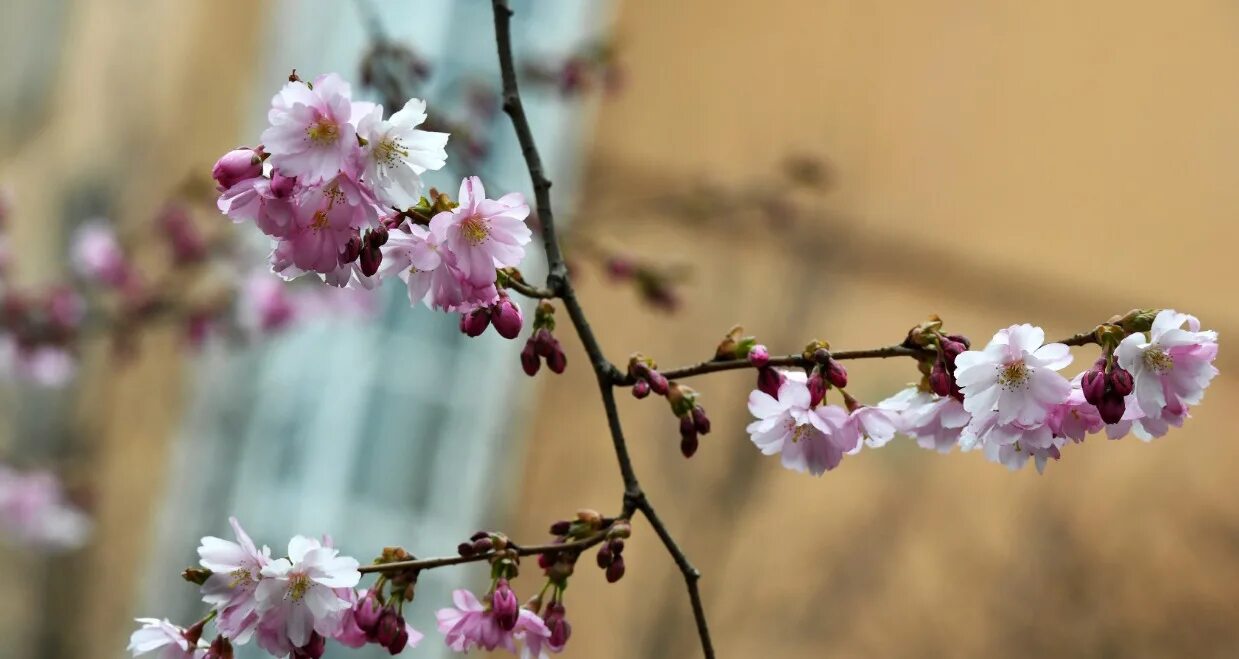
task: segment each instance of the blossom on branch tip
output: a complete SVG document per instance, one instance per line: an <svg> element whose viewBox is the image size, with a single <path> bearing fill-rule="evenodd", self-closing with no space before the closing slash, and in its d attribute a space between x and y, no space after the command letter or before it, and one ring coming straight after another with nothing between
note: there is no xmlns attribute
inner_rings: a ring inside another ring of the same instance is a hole
<svg viewBox="0 0 1239 659"><path fill-rule="evenodd" d="M780 454L784 468L819 475L838 466L844 455L855 449L860 438L858 434L847 426L848 414L842 408L828 405L815 408L811 406L811 395L804 374L787 372L775 398L760 390L751 392L748 405L750 412L758 419L746 428L754 444L766 455Z"/></svg>
<svg viewBox="0 0 1239 659"><path fill-rule="evenodd" d="M1147 335L1141 332L1134 333L1123 339L1115 352L1118 363L1132 376L1135 401L1147 417L1158 419L1167 408L1177 409L1197 404L1203 399L1204 392L1218 371L1213 363L1217 355L1217 333L1212 331L1201 331L1199 321L1193 316L1166 309L1157 314Z"/></svg>

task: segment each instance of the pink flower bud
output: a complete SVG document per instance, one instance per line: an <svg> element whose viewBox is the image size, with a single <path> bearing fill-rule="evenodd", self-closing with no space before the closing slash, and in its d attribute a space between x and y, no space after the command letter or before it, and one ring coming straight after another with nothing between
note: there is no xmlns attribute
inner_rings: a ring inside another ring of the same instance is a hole
<svg viewBox="0 0 1239 659"><path fill-rule="evenodd" d="M491 309L491 323L499 334L506 339L515 339L522 329L523 323L523 316L520 308L508 296L502 296L498 302Z"/></svg>
<svg viewBox="0 0 1239 659"><path fill-rule="evenodd" d="M826 385L820 368L814 370L807 380L807 385L810 396L810 407L817 407L824 399L826 392Z"/></svg>
<svg viewBox="0 0 1239 659"><path fill-rule="evenodd" d="M234 655L231 643L226 637L221 635L216 637L209 647L202 659L233 659Z"/></svg>
<svg viewBox="0 0 1239 659"><path fill-rule="evenodd" d="M1100 405L1107 388L1107 378L1104 371L1105 363L1105 359L1103 358L1083 374L1081 381L1081 387L1083 395L1086 401L1096 406Z"/></svg>
<svg viewBox="0 0 1239 659"><path fill-rule="evenodd" d="M568 534L571 529L571 522L567 520L559 520L552 524L549 529L549 534L556 536L563 536Z"/></svg>
<svg viewBox="0 0 1239 659"><path fill-rule="evenodd" d="M1134 381L1130 372L1120 367L1116 363L1113 367L1108 377L1108 382L1111 390L1120 396L1126 396L1132 393L1134 386Z"/></svg>
<svg viewBox="0 0 1239 659"><path fill-rule="evenodd" d="M651 390L655 393L661 396L666 396L669 390L669 383L665 376L655 370L651 369L648 372L647 377Z"/></svg>
<svg viewBox="0 0 1239 659"><path fill-rule="evenodd" d="M262 175L262 159L258 152L250 148L240 148L228 152L217 161L213 167L212 174L221 191L225 190L244 180L255 178Z"/></svg>
<svg viewBox="0 0 1239 659"><path fill-rule="evenodd" d="M550 331L545 328L541 328L536 331L531 340L534 345L534 348L537 355L549 359L555 350L557 343Z"/></svg>
<svg viewBox="0 0 1239 659"><path fill-rule="evenodd" d="M286 176L278 172L273 172L271 179L270 189L273 196L282 199L288 197L294 192L297 181L295 177Z"/></svg>
<svg viewBox="0 0 1239 659"><path fill-rule="evenodd" d="M1125 404L1124 397L1113 391L1109 391L1104 394L1101 400L1096 406L1100 416L1106 424L1113 424L1121 421L1125 411Z"/></svg>
<svg viewBox="0 0 1239 659"><path fill-rule="evenodd" d="M399 633L404 628L404 622L393 606L389 605L384 607L376 626L376 630L373 640L380 645L384 647L388 647L393 644Z"/></svg>
<svg viewBox="0 0 1239 659"><path fill-rule="evenodd" d="M367 277L374 276L377 272L381 264L382 258L382 252L378 247L371 245L367 245L362 248L359 256L359 260L362 273Z"/></svg>
<svg viewBox="0 0 1239 659"><path fill-rule="evenodd" d="M632 386L632 395L638 399L642 399L647 398L651 391L650 386L648 381L644 379L640 379Z"/></svg>
<svg viewBox="0 0 1239 659"><path fill-rule="evenodd" d="M294 649L291 655L292 659L321 659L325 652L325 638L316 632L312 632L309 640L304 646Z"/></svg>
<svg viewBox="0 0 1239 659"><path fill-rule="evenodd" d="M566 614L563 605L557 602L553 602L547 606L547 613L544 619L546 625L551 632L548 642L552 650L557 652L562 650L571 636L571 627L566 618Z"/></svg>
<svg viewBox="0 0 1239 659"><path fill-rule="evenodd" d="M624 576L625 570L624 562L622 557L617 557L606 570L606 578L609 583L614 583L618 581Z"/></svg>
<svg viewBox="0 0 1239 659"><path fill-rule="evenodd" d="M751 348L747 356L749 363L756 368L765 368L769 362L770 357L767 347L761 344L757 344Z"/></svg>
<svg viewBox="0 0 1239 659"><path fill-rule="evenodd" d="M680 418L681 451L685 458L691 458L699 446L699 439L697 429L690 415L686 415Z"/></svg>
<svg viewBox="0 0 1239 659"><path fill-rule="evenodd" d="M341 264L348 264L357 260L362 252L363 246L363 242L360 236L355 234L349 238L340 255L339 260Z"/></svg>
<svg viewBox="0 0 1239 659"><path fill-rule="evenodd" d="M929 376L929 382L931 390L936 394L943 397L951 395L952 391L952 379L948 373L944 361L938 360L934 365Z"/></svg>
<svg viewBox="0 0 1239 659"><path fill-rule="evenodd" d="M398 620L400 624L399 628L395 636L390 643L385 646L391 655L395 655L399 654L408 646L409 638L408 627L403 618L399 616Z"/></svg>
<svg viewBox="0 0 1239 659"><path fill-rule="evenodd" d="M604 569L610 566L614 559L614 556L609 546L609 545L604 544L598 551L596 555L596 561L599 568Z"/></svg>
<svg viewBox="0 0 1239 659"><path fill-rule="evenodd" d="M471 337L476 337L484 333L490 321L490 314L488 310L484 308L479 308L461 315L460 326L461 332Z"/></svg>
<svg viewBox="0 0 1239 659"><path fill-rule="evenodd" d="M535 376L539 370L541 365L541 360L536 353L532 336L526 343L520 354L520 359L522 368L527 375L531 377Z"/></svg>
<svg viewBox="0 0 1239 659"><path fill-rule="evenodd" d="M367 591L366 595L358 600L353 607L354 620L359 628L369 636L374 635L377 631L378 624L382 615L383 607L379 599L373 591Z"/></svg>
<svg viewBox="0 0 1239 659"><path fill-rule="evenodd" d="M697 433L701 435L709 434L711 427L710 421L703 407L698 405L693 408L691 414Z"/></svg>
<svg viewBox="0 0 1239 659"><path fill-rule="evenodd" d="M547 365L555 374L562 374L566 368L566 356L562 350L558 341L554 341L552 354L547 359Z"/></svg>
<svg viewBox="0 0 1239 659"><path fill-rule="evenodd" d="M963 344L965 350L970 349L971 345L970 340L966 336L957 334L952 334L945 337L949 340Z"/></svg>
<svg viewBox="0 0 1239 659"><path fill-rule="evenodd" d="M831 358L826 365L825 379L832 385L838 388L843 388L847 386L848 380L847 371L840 363Z"/></svg>
<svg viewBox="0 0 1239 659"><path fill-rule="evenodd" d="M520 606L516 595L509 585L506 579L500 579L492 595L492 614L499 627L504 630L509 631L514 629L519 618Z"/></svg>
<svg viewBox="0 0 1239 659"><path fill-rule="evenodd" d="M967 347L961 342L955 341L949 338L944 338L941 343L942 351L942 355L948 365L954 368L956 357L966 351Z"/></svg>
<svg viewBox="0 0 1239 659"><path fill-rule="evenodd" d="M385 225L381 225L367 231L366 238L366 243L376 248L385 245L389 237L389 231Z"/></svg>
<svg viewBox="0 0 1239 659"><path fill-rule="evenodd" d="M777 398L779 390L785 378L780 372L773 368L769 367L761 367L758 372L758 377L757 388L761 391L772 397Z"/></svg>

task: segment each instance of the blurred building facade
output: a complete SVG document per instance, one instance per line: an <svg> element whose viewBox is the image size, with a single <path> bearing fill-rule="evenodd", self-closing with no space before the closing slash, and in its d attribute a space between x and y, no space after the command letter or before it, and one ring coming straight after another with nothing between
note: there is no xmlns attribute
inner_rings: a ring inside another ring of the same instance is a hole
<svg viewBox="0 0 1239 659"><path fill-rule="evenodd" d="M577 288L606 350L616 362L638 349L668 364L697 362L738 321L779 353L821 337L842 348L888 344L930 312L978 342L1012 321L1042 323L1052 337L1072 333L1134 306L1180 306L1229 338L1239 316L1233 305L1236 184L1239 11L1232 3L910 2L734 2L622 0L617 26L627 88L599 109L579 200L554 189L577 234L693 265L683 308L671 317L640 308L635 295L583 267ZM793 474L758 453L743 432L751 373L723 374L696 382L716 428L691 462L679 457L675 422L658 400L620 401L634 458L653 501L703 573L706 604L722 656L1230 657L1239 652L1239 515L1229 486L1237 455L1224 415L1239 399L1225 346L1219 378L1189 426L1157 442L1089 440L1037 477L1031 468L1015 475L974 455L938 456L902 442L854 457L821 479ZM34 129L6 133L0 175L34 221L14 222L15 240L43 258L23 276L48 278L64 245L54 227L105 192L115 217L149 217L178 179L252 132L259 80L288 66L260 55L280 30L248 3L119 3L66 2L45 30L65 44ZM4 578L2 649L23 656L118 656L132 616L152 614L143 606L193 596L168 568L191 554L196 534L176 540L178 526L224 531L220 507L202 508L215 483L188 481L186 443L195 433L204 381L185 375L170 331L147 338L142 358L121 371L97 371L78 393L77 435L90 441L100 535L89 551L51 565L14 555ZM496 423L482 449L508 479L476 484L470 523L491 508L490 521L523 539L543 538L546 524L584 506L614 511L621 489L585 355L565 331L570 367L563 377L540 376L524 431ZM565 657L694 657L691 619L678 573L640 521L626 555L629 575L610 586L584 562L567 601L576 636ZM400 537L373 535L374 542L403 542L419 553L449 552L457 528L416 529L408 507L396 507L362 534L390 521ZM872 403L915 377L908 362L850 364L853 393ZM434 24L449 50L478 30L477 62L492 56L485 1L467 0L478 25ZM825 180L797 188L781 174L790 155L823 160ZM267 541L277 541L284 524L331 522L317 502L303 515L271 520ZM283 431L273 416L269 432L247 426L229 436L255 450ZM551 148L557 173L571 174L570 148ZM468 369L516 373L512 356ZM399 420L349 437L400 433ZM44 592L71 593L72 604L44 603ZM360 496L342 486L327 508ZM425 602L420 626L431 632L433 602ZM270 14L292 23L294 2ZM318 2L321 17L342 9Z"/></svg>

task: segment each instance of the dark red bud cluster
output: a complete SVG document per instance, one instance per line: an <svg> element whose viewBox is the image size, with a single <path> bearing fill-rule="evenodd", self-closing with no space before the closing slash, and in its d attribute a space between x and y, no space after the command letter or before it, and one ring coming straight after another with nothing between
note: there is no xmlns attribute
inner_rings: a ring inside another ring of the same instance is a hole
<svg viewBox="0 0 1239 659"><path fill-rule="evenodd" d="M606 578L609 583L614 583L620 580L625 574L625 567L624 560L622 555L626 544L622 538L614 537L604 542L597 553L596 558L598 567L605 571Z"/></svg>
<svg viewBox="0 0 1239 659"><path fill-rule="evenodd" d="M943 397L950 396L962 401L963 395L955 379L955 363L958 356L969 349L970 341L962 335L944 335L939 337L938 346L938 356L933 365L928 377L930 388L936 394Z"/></svg>
<svg viewBox="0 0 1239 659"><path fill-rule="evenodd" d="M1129 372L1116 364L1110 364L1107 356L1101 356L1082 377L1081 386L1085 400L1096 407L1103 421L1108 424L1119 423L1125 412L1125 397L1133 392L1134 380Z"/></svg>
<svg viewBox="0 0 1239 659"><path fill-rule="evenodd" d="M481 307L460 315L460 331L470 337L477 337L484 333L488 327L493 326L498 334L506 339L515 339L519 334L523 326L523 314L519 306L505 293L501 292L498 301L489 307Z"/></svg>
<svg viewBox="0 0 1239 659"><path fill-rule="evenodd" d="M380 248L388 241L389 233L386 226L381 225L375 228L367 230L358 257L362 273L367 277L373 276L377 273L382 261L382 253ZM350 249L346 245L346 250Z"/></svg>
<svg viewBox="0 0 1239 659"><path fill-rule="evenodd" d="M526 374L532 377L539 371L541 363L544 359L550 370L557 374L562 374L566 368L566 357L559 342L548 329L542 328L535 331L529 339L521 353L521 363Z"/></svg>
<svg viewBox="0 0 1239 659"><path fill-rule="evenodd" d="M633 396L639 399L643 399L651 393L666 397L670 388L670 384L666 377L657 371L653 362L635 355L629 362L628 371L629 376L636 379L632 392Z"/></svg>

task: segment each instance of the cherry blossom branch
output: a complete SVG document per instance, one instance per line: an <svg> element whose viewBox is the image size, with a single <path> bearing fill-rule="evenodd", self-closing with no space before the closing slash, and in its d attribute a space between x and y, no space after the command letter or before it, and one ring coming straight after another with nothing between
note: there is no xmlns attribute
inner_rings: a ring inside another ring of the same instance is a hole
<svg viewBox="0 0 1239 659"><path fill-rule="evenodd" d="M645 516L681 571L687 588L704 656L708 659L715 657L698 585L701 574L689 561L653 508L640 486L628 452L615 400L614 385L623 375L605 356L576 297L556 235L549 192L551 183L546 177L533 135L519 95L511 38L510 22L513 13L506 0L493 0L496 38L503 93L503 108L511 119L534 187L538 216L548 260L547 287L559 296L588 355L597 379L618 464L624 484L624 512L627 516L637 509Z"/></svg>
<svg viewBox="0 0 1239 659"><path fill-rule="evenodd" d="M391 562L358 567L361 574L418 571L474 562L488 561L496 557L500 552L491 551L467 556L461 555ZM600 543L608 537L608 528L599 533L567 543L551 543L539 545L517 545L508 543L518 556L528 556L569 551L582 551Z"/></svg>
<svg viewBox="0 0 1239 659"><path fill-rule="evenodd" d="M934 350L914 348L902 345L895 345L878 348L830 352L830 358L838 361L868 359L883 359L895 357L932 358L937 354ZM718 372L755 368L748 359L731 359L729 360L708 360L693 365L658 371L669 381ZM778 367L794 367L811 368L819 362L806 356L795 354L770 358L766 365ZM1056 342L1071 346L1080 346L1097 343L1096 329L1076 334ZM632 386L638 380L631 374L625 374L615 379L614 383L618 386Z"/></svg>

